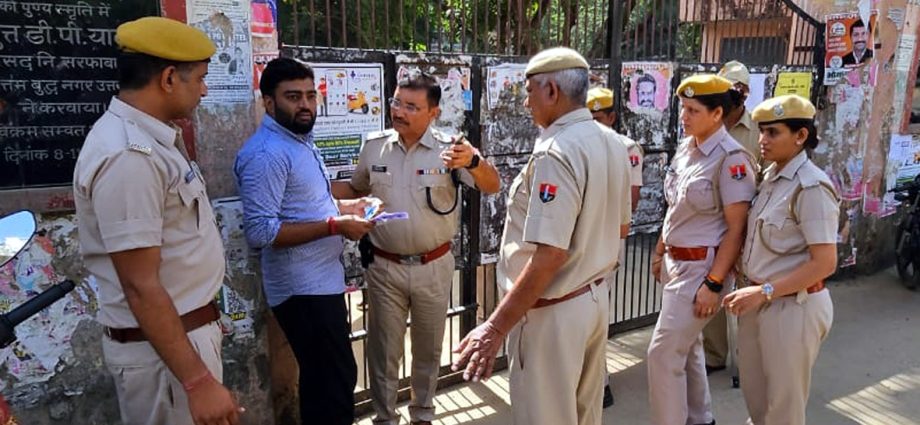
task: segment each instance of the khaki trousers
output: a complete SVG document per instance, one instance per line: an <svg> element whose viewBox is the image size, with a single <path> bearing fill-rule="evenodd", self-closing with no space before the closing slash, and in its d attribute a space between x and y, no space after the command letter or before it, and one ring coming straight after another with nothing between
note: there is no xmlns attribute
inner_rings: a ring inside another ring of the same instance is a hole
<svg viewBox="0 0 920 425"><path fill-rule="evenodd" d="M433 401L436 390L446 317L454 269L454 258L449 253L426 265L402 265L377 256L365 273L369 297L368 316L368 341L367 348L372 404L376 412L375 423L398 425L400 418L396 411L400 361L403 357L407 318L411 317L410 337L412 361L410 382L412 394L409 410L411 421L433 421L435 416Z"/></svg>
<svg viewBox="0 0 920 425"><path fill-rule="evenodd" d="M602 418L603 377L606 373L604 365L608 311L607 282L591 286L592 290L578 297L546 307L531 309L511 332L508 337L511 405L514 425L600 425Z"/></svg>
<svg viewBox="0 0 920 425"><path fill-rule="evenodd" d="M122 421L126 425L194 425L183 386L167 367L149 342L120 343L103 336L102 341L103 354L106 366L114 379ZM213 322L187 333L192 346L198 353L204 363L218 381L222 381L221 343L222 335L219 324Z"/></svg>
<svg viewBox="0 0 920 425"><path fill-rule="evenodd" d="M738 345L740 382L752 423L756 425L802 425L806 423L805 411L809 395L812 368L818 355L820 346L830 330L833 319L833 307L828 289L807 296L799 303L796 296L775 299L756 312L751 312L739 318Z"/></svg>
<svg viewBox="0 0 920 425"><path fill-rule="evenodd" d="M623 282L617 280L616 276L620 268L625 267L629 270L628 266L625 261L625 247L626 239L620 239L620 247L617 265L610 273L607 277L609 303L608 316L608 324L611 325L616 322L616 312L618 307L617 302L617 294L623 291L618 291L623 284ZM603 386L607 387L610 382L609 370L604 376ZM605 365L606 368L606 360Z"/></svg>
<svg viewBox="0 0 920 425"><path fill-rule="evenodd" d="M711 247L706 259L701 261L676 261L669 254L664 257L661 280L664 284L661 309L648 351L648 372L652 425L706 424L713 420L709 388L706 373L701 331L709 320L696 318L692 310L695 296L716 255ZM730 277L726 281L720 298L726 294L732 285Z"/></svg>
<svg viewBox="0 0 920 425"><path fill-rule="evenodd" d="M728 325L725 310L721 309L713 316L707 325L703 329L703 335L705 358L706 365L713 367L725 366L729 349L728 344Z"/></svg>

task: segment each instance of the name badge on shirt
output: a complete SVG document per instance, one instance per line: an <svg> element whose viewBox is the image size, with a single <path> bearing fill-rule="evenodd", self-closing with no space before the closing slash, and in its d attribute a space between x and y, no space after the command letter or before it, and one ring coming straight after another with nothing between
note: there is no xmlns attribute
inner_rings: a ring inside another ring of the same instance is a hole
<svg viewBox="0 0 920 425"><path fill-rule="evenodd" d="M195 161L190 161L189 164L191 168L185 175L184 179L186 184L188 184L197 177L202 180L200 169Z"/></svg>
<svg viewBox="0 0 920 425"><path fill-rule="evenodd" d="M387 172L387 166L383 165L372 165L371 170L373 172Z"/></svg>

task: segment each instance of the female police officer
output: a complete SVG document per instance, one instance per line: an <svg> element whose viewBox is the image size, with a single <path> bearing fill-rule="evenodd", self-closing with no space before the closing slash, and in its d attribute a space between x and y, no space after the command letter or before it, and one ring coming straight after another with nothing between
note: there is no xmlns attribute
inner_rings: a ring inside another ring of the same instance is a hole
<svg viewBox="0 0 920 425"><path fill-rule="evenodd" d="M741 385L751 419L754 425L805 425L805 408L808 398L812 367L820 347L831 326L833 312L832 301L822 281L836 269L836 237L839 211L837 196L828 176L809 160L804 148L814 149L818 143L814 123L815 107L807 100L793 94L766 100L753 111L753 120L759 123L761 148L764 160L775 162L766 171L763 182L748 219L748 234L743 253L744 287L727 295L722 302L728 311L739 316L738 344Z"/></svg>
<svg viewBox="0 0 920 425"><path fill-rule="evenodd" d="M729 112L732 96L741 96L727 79L712 75L699 75L686 78L679 87L677 95L681 97L681 122L688 137L679 146L665 180L665 194L669 206L653 263L653 271L664 285L661 311L648 351L648 367L652 423L657 425L714 423L705 367L701 330L720 307L720 298L732 281L731 270L741 251L749 205L755 193L755 170L746 151L728 133L722 123L722 117Z"/></svg>

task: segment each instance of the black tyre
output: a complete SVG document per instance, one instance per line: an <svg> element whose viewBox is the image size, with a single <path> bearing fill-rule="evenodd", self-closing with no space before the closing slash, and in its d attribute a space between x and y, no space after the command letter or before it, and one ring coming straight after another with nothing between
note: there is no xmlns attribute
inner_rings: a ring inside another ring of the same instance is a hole
<svg viewBox="0 0 920 425"><path fill-rule="evenodd" d="M362 113L367 114L369 111L369 106L366 104L364 104L361 109L362 111Z"/></svg>

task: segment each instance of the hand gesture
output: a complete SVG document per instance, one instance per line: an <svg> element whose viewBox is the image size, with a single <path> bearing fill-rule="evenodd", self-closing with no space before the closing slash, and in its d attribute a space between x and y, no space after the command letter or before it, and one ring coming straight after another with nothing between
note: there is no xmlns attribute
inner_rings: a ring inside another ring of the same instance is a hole
<svg viewBox="0 0 920 425"><path fill-rule="evenodd" d="M491 376L498 351L501 347L505 336L493 326L491 322L487 321L471 331L460 343L453 353L460 353L458 359L452 364L452 370L457 371L466 364L463 378L468 381L476 382L481 379L486 380Z"/></svg>
<svg viewBox="0 0 920 425"><path fill-rule="evenodd" d="M471 165L474 157L478 152L465 138L461 138L441 153L441 158L447 168L454 169L464 168Z"/></svg>
<svg viewBox="0 0 920 425"><path fill-rule="evenodd" d="M354 215L345 215L335 218L335 224L340 234L349 239L355 241L359 240L374 227L374 223L363 218L363 212L362 216Z"/></svg>
<svg viewBox="0 0 920 425"><path fill-rule="evenodd" d="M704 284L700 284L694 300L694 313L697 318L707 318L712 316L717 312L720 307L719 302L719 293L713 292Z"/></svg>
<svg viewBox="0 0 920 425"><path fill-rule="evenodd" d="M189 408L195 425L236 425L240 424L239 415L246 410L239 407L229 390L212 377L208 376L205 381L186 391L189 402Z"/></svg>
<svg viewBox="0 0 920 425"><path fill-rule="evenodd" d="M730 313L740 316L752 311L756 310L766 302L766 297L759 286L749 286L732 292L723 299L722 304Z"/></svg>

